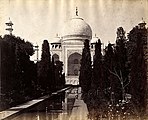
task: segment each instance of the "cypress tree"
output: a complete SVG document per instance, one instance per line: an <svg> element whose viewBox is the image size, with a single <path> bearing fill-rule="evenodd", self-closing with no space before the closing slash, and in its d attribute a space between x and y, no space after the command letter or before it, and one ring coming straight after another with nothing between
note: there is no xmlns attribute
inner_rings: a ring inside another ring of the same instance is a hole
<svg viewBox="0 0 148 120"><path fill-rule="evenodd" d="M117 30L117 36L115 50L114 48L115 54L115 59L114 57L115 62L114 71L112 71L116 77L116 91L115 89L116 93L116 99L120 100L123 99L121 100L125 99L125 93L127 93L127 90L126 90L129 86L130 81L128 81L128 77L127 62L127 54L126 43L127 41L125 36L125 32L123 28L121 27L120 26Z"/></svg>
<svg viewBox="0 0 148 120"><path fill-rule="evenodd" d="M38 78L39 84L44 93L45 93L49 92L50 88L50 78L51 80L50 75L51 73L50 72L51 68L50 70L51 64L50 53L49 48L49 44L47 40L44 40L42 46L42 50L41 61L37 64L39 64L38 67Z"/></svg>
<svg viewBox="0 0 148 120"><path fill-rule="evenodd" d="M85 40L84 45L84 49L83 49L81 62L80 73L79 79L81 88L82 88L82 92L86 93L90 90L91 84L92 72L91 59L90 48L89 44L89 40Z"/></svg>
<svg viewBox="0 0 148 120"><path fill-rule="evenodd" d="M93 63L93 76L92 85L93 83L92 88L96 89L103 90L103 72L102 59L101 46L101 42L99 39L97 43L96 41L95 48L95 53Z"/></svg>
<svg viewBox="0 0 148 120"><path fill-rule="evenodd" d="M55 74L55 66L54 57L52 55L51 68L51 79L52 77L51 82L51 90L54 91L56 90L56 86L57 84L55 78L56 77Z"/></svg>
<svg viewBox="0 0 148 120"><path fill-rule="evenodd" d="M55 78L56 88L57 90L62 88L63 84L62 86L62 79L64 78L61 78L65 76L62 75L63 66L63 62L59 61L56 61L55 64Z"/></svg>
<svg viewBox="0 0 148 120"><path fill-rule="evenodd" d="M109 43L107 47L105 49L104 62L103 60L104 71L103 69L104 73L103 71L104 76L103 78L105 83L106 93L106 97L113 102L113 99L115 99L111 97L115 96L110 94L114 94L115 90L114 92L115 84L115 79L114 75L113 75L109 72L114 70L114 58L115 54L114 53L113 44Z"/></svg>

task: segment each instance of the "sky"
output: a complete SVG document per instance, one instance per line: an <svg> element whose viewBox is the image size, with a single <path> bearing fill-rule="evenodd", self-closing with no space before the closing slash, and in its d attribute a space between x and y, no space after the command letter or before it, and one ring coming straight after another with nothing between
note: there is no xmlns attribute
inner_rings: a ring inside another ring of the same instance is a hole
<svg viewBox="0 0 148 120"><path fill-rule="evenodd" d="M14 24L13 29L14 29L13 33L15 36L19 36L27 41L29 41L34 44L38 44L40 46L40 50L42 44L45 39L52 43L54 37L58 34L60 35L65 24L70 18L75 15L75 8L78 7L79 15L81 17L91 26L94 37L95 33L101 40L102 42L106 44L109 42L114 43L116 39L116 31L118 27L122 26L127 33L143 19L148 23L148 0L0 0L0 35L5 35L3 34L9 33L5 29L6 27L5 22L10 18Z"/></svg>

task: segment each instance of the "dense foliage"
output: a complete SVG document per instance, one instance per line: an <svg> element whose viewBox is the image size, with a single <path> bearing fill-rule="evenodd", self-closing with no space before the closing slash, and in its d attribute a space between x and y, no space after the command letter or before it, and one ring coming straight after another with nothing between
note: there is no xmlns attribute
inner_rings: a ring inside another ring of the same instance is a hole
<svg viewBox="0 0 148 120"><path fill-rule="evenodd" d="M42 49L41 62L40 60L37 64L38 75L37 80L38 78L38 88L41 92L42 90L42 94L48 94L56 90L63 88L65 84L65 75L62 73L63 69L63 63L60 61L58 61L54 62L54 58L53 57L51 61L50 49L49 44L47 40L44 40L42 45Z"/></svg>
<svg viewBox="0 0 148 120"><path fill-rule="evenodd" d="M1 57L0 61L1 61L0 67L1 73L1 83L0 100L1 98L0 106L0 110L2 110L22 103L27 101L41 96L45 94L49 94L53 91L63 88L65 84L65 76L62 72L62 69L63 63L59 61L57 61L56 65L51 58L50 53L49 44L47 40L44 40L42 48L42 53L41 60L36 63L30 60L30 55L31 57L34 53L33 45L29 42L24 40L19 37L17 37L10 35L5 35L4 38L0 37L0 43Z"/></svg>
<svg viewBox="0 0 148 120"><path fill-rule="evenodd" d="M26 41L26 42L20 38L18 37L7 35L6 35L2 38L1 39L1 108L6 107L13 106L17 104L21 103L32 98L33 93L34 89L34 84L36 81L36 65L29 59L32 54L34 53L33 46L30 42Z"/></svg>
<svg viewBox="0 0 148 120"><path fill-rule="evenodd" d="M144 120L143 116L146 114L147 84L147 51L147 39L148 31L145 27L141 28L138 26L132 29L128 35L128 39L126 39L124 28L120 27L117 29L117 33L116 44L109 43L105 49L105 53L102 57L101 50L101 43L99 39L96 43L95 48L95 53L93 61L93 67L86 70L89 61L86 57L90 51L84 52L86 48L88 49L84 43L80 73L80 81L83 92L83 98L87 105L89 112L89 118L98 119L105 117L109 119L120 119L118 118L129 119L134 117L138 117ZM92 69L92 74L91 78L87 79L89 74L87 74L83 71L87 70L89 73L91 69ZM88 83L92 86L85 86L82 84L87 84ZM84 91L86 88L88 91Z"/></svg>
<svg viewBox="0 0 148 120"><path fill-rule="evenodd" d="M137 26L131 30L128 36L129 40L127 45L128 51L128 56L130 71L130 75L129 75L131 82L130 91L132 95L132 101L134 105L136 108L137 112L142 113L144 113L146 110L146 98L147 90L146 92L147 82L147 63L146 59L147 43L147 32L148 32L146 28L142 29L138 29L140 28ZM143 114L139 114L142 116L143 116Z"/></svg>

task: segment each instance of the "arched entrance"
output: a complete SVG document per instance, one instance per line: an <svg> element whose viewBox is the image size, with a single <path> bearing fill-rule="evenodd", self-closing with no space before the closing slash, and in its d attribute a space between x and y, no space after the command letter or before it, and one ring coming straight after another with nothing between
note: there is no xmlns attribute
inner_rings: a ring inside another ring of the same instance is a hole
<svg viewBox="0 0 148 120"><path fill-rule="evenodd" d="M78 76L79 75L80 65L80 61L82 56L80 56L82 55L76 52L72 54L71 54L68 59L68 76Z"/></svg>
<svg viewBox="0 0 148 120"><path fill-rule="evenodd" d="M52 57L54 58L54 62L59 61L59 56L56 54L55 53Z"/></svg>

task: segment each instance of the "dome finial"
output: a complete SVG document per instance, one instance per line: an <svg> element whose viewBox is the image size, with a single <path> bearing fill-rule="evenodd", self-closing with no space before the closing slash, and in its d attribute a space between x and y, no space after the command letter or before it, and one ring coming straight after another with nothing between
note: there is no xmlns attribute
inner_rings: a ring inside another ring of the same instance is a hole
<svg viewBox="0 0 148 120"><path fill-rule="evenodd" d="M142 16L142 20L138 23L140 24L138 24L140 29L144 29L146 24L146 23L143 18Z"/></svg>
<svg viewBox="0 0 148 120"><path fill-rule="evenodd" d="M78 16L78 8L76 6L76 16Z"/></svg>

